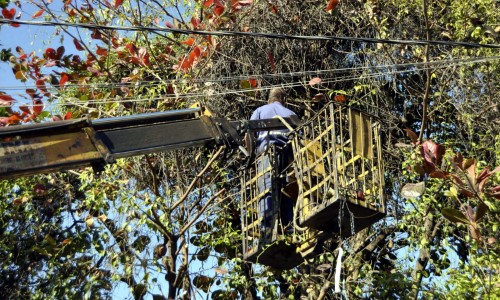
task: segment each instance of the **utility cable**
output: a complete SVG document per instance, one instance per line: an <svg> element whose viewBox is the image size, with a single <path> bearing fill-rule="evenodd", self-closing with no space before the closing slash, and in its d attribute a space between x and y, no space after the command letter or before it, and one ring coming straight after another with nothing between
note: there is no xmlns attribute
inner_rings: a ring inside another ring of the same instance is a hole
<svg viewBox="0 0 500 300"><path fill-rule="evenodd" d="M284 83L249 89L245 89L221 91L202 92L173 95L165 95L161 97L146 98L142 99L132 98L109 98L94 100L74 100L62 97L54 99L51 106L60 107L64 106L83 105L110 104L111 103L134 103L155 101L173 99L171 100L201 97L207 97L222 96L232 94L240 94L244 95L245 93L259 91L266 91L276 87L289 88L298 87L308 84L302 81L295 81L297 82ZM350 81L360 79L365 79L404 73L411 71L418 71L416 70L397 70L399 71L387 72L383 72L367 74L347 76L344 77L326 78L322 80L322 84L327 84ZM439 68L447 68L455 65L445 64ZM66 102L61 104L59 101Z"/></svg>
<svg viewBox="0 0 500 300"><path fill-rule="evenodd" d="M454 59L425 62L394 64L374 66L364 66L352 68L345 68L289 72L281 73L253 74L219 77L209 77L173 79L146 81L138 81L123 83L99 83L77 84L68 83L64 84L64 88L78 88L82 87L95 88L118 88L123 87L134 88L158 86L167 84L186 83L205 83L205 84L225 82L254 79L271 79L304 76L319 76L325 74L345 73L359 71L376 69L380 70L392 68L400 69L413 67L416 69L408 69L408 71L418 71L420 66L436 66L443 65L447 66L456 65L461 65L499 60L500 56L493 56L491 57L483 57L463 59ZM24 90L29 88L36 89L36 85L27 85L25 86L0 86L0 90ZM58 88L62 86L56 84L49 87ZM390 73L392 71L386 71Z"/></svg>
<svg viewBox="0 0 500 300"><path fill-rule="evenodd" d="M250 89L245 89L222 91L205 92L174 95L166 95L161 97L140 99L132 98L134 99L120 99L112 98L95 100L77 101L70 101L67 103L59 103L55 106L89 105L98 104L123 103L133 103L173 99L181 99L201 97L207 97L222 96L232 94L241 94L259 91L266 91L276 87L289 88L299 87L308 84L302 81L285 83ZM389 73L384 72L380 73L370 74L362 76L357 75L343 78L333 78L329 80L323 79L322 84L328 84L349 81L355 80L360 78L364 79L390 75L395 74L399 74L408 72L406 69L401 71L396 71ZM66 99L62 99L62 101L69 101Z"/></svg>
<svg viewBox="0 0 500 300"><path fill-rule="evenodd" d="M152 32L161 32L210 36L255 37L273 39L296 40L321 41L342 41L372 43L393 44L416 45L437 45L454 46L470 48L487 48L500 49L500 44L484 44L464 42L435 40L408 40L386 39L358 37L322 36L311 36L293 35L270 33L249 32L229 31L208 31L170 28L164 27L136 26L125 26L103 25L79 23L60 22L50 21L38 21L18 20L0 19L0 24L17 24L37 26L62 26L95 30L139 31Z"/></svg>

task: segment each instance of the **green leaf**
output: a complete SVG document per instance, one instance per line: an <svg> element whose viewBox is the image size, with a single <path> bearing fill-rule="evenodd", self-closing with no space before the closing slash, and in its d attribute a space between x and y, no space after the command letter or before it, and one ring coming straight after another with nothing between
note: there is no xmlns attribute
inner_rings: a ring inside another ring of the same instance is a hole
<svg viewBox="0 0 500 300"><path fill-rule="evenodd" d="M244 89L251 89L252 87L250 81L246 80L241 80L240 83L241 88Z"/></svg>
<svg viewBox="0 0 500 300"><path fill-rule="evenodd" d="M456 188L452 186L453 187L450 187L449 191L445 191L444 195L448 197L449 197L453 198L458 199L458 192Z"/></svg>
<svg viewBox="0 0 500 300"><path fill-rule="evenodd" d="M452 208L443 208L441 211L441 212L445 218L454 223L457 223L470 224L470 222L462 212L456 209Z"/></svg>

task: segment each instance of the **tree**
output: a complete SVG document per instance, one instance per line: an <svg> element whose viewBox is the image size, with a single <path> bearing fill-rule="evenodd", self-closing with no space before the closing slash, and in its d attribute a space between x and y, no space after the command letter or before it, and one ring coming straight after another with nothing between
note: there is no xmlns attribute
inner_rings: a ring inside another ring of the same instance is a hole
<svg viewBox="0 0 500 300"><path fill-rule="evenodd" d="M10 125L84 116L103 117L186 107L195 99L227 118L244 119L262 100L271 86L282 85L290 88L290 104L302 117L311 115L324 100L343 101L379 116L383 124L389 217L346 241L336 237L324 245L325 253L304 266L284 272L249 266L239 258L239 225L237 164L221 164L221 150L194 149L121 160L98 176L88 170L3 182L2 253L21 253L3 263L5 281L19 284L9 297L34 294L40 297L68 293L106 296L108 287L128 288L133 298L193 298L205 291L215 298L256 297L258 292L267 297L309 295L314 298L333 298L333 264L337 255L334 245L341 241L346 251L343 260L344 293L352 297L395 298L410 295L414 298L455 296L495 298L498 278L498 172L492 168L499 165L500 146L498 124L498 63L493 49L426 45L373 43L344 40L307 40L167 34L149 29L135 32L61 27L74 46L49 47L41 54L5 49L1 54L13 67L15 78L33 85L25 90L29 105L16 107L14 95L0 94L0 123ZM266 32L296 35L463 41L490 44L498 42L498 36L492 27L499 14L494 1L360 1L211 1L165 1L55 3L35 2L33 18L46 17L56 21L106 25L113 24L153 27L162 24L170 28L216 31ZM42 107L50 101L62 108L52 116ZM2 11L3 18L14 20L16 7ZM34 204L52 198L49 212ZM47 284L33 286L34 279ZM412 197L399 196L407 190ZM51 226L40 225L55 219Z"/></svg>

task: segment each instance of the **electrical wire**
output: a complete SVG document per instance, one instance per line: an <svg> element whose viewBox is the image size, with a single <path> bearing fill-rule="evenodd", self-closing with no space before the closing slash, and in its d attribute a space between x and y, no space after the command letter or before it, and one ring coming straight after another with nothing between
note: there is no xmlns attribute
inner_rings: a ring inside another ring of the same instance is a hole
<svg viewBox="0 0 500 300"><path fill-rule="evenodd" d="M39 21L17 20L0 19L0 24L18 24L36 26L61 26L99 30L134 31L142 31L154 33L161 32L210 36L252 37L256 37L272 39L304 40L313 41L342 41L372 43L393 44L416 45L439 45L454 46L470 48L487 48L500 49L500 44L484 44L465 42L450 41L430 40L405 40L353 37L325 36L311 36L293 35L270 33L249 32L229 31L208 31L170 28L164 27L136 26L125 26L103 25L80 23L59 22L51 21Z"/></svg>
<svg viewBox="0 0 500 300"><path fill-rule="evenodd" d="M272 85L264 87L256 88L250 90L248 89L232 90L208 93L194 93L178 95L175 95L140 99L134 98L111 98L95 100L78 100L74 101L63 98L53 100L53 102L57 102L57 104L51 103L51 105L55 107L71 106L79 106L118 103L132 103L149 102L162 100L165 101L171 99L182 99L202 97L203 98L217 96L222 96L232 94L239 94L243 95L248 92L265 91L276 87L287 88L299 87L307 84L299 80L299 82L295 82ZM385 72L372 74L365 76L353 76L342 78L337 78L329 80L322 80L322 84L328 84L349 81L355 80L360 78L365 79L404 73L409 71L404 70L390 73L389 74ZM1 107L10 107L8 106L0 106ZM86 108L93 109L88 107Z"/></svg>
<svg viewBox="0 0 500 300"><path fill-rule="evenodd" d="M453 65L462 65L474 63L478 63L492 61L500 59L500 56L494 56L490 57L483 57L463 59L455 59L425 62L395 64L375 66L365 66L353 68L346 68L306 71L301 71L271 74L254 74L230 76L213 78L214 77L207 77L188 79L173 79L149 81L137 81L129 83L104 83L72 84L70 83L64 84L64 88L119 88L123 87L132 88L162 86L166 84L185 83L198 83L202 82L206 85L210 85L210 83L218 83L222 82L255 79L271 79L304 76L319 76L325 74L332 74L377 69L381 70L391 68L400 69L404 68L415 67L415 69L408 69L408 71L418 71L420 66L429 67L443 65L447 67ZM26 85L24 86L0 86L0 90L23 90L31 88L36 89L36 85ZM55 88L63 87L60 85L50 85ZM384 71L389 73L392 71ZM184 94L187 96L190 94Z"/></svg>
<svg viewBox="0 0 500 300"><path fill-rule="evenodd" d="M256 88L250 90L248 89L232 90L209 93L191 93L179 95L166 95L161 97L140 99L134 98L126 99L128 98L111 98L95 100L69 101L63 98L57 99L56 97L46 108L51 110L66 106L79 106L86 109L95 110L101 110L93 107L89 107L86 105L108 105L114 103L135 103L157 101L161 100L165 101L169 99L180 99L201 97L205 98L215 96L222 96L230 94L239 94L244 96L247 92L263 91L271 89L275 87L291 88L305 85L308 84L302 81L294 82L273 85ZM394 70L391 72L383 72L367 74L361 76L357 75L331 78L330 79L324 78L321 83L325 84L334 83L385 76L404 73L409 71L413 72L424 69L429 66L422 65L425 68L405 70ZM441 64L440 68L446 68L471 63L471 61L461 61L454 64L446 63ZM251 100L258 101L255 98ZM436 66L434 69L438 69Z"/></svg>

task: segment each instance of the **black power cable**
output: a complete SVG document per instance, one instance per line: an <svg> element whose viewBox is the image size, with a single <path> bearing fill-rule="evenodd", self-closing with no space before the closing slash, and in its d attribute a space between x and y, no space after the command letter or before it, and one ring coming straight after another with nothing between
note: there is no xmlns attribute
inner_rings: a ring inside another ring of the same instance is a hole
<svg viewBox="0 0 500 300"><path fill-rule="evenodd" d="M438 45L455 46L471 48L487 48L500 49L500 44L485 44L451 41L425 40L401 40L355 37L323 36L311 36L291 35L271 33L243 32L233 31L206 31L168 28L162 27L134 26L122 26L102 25L79 23L58 22L48 21L33 21L0 19L0 24L17 24L39 26L63 26L96 30L138 31L159 32L212 36L234 36L238 37L242 36L267 38L272 39L288 39L299 40L322 41L346 41L372 43L394 44L417 45Z"/></svg>

